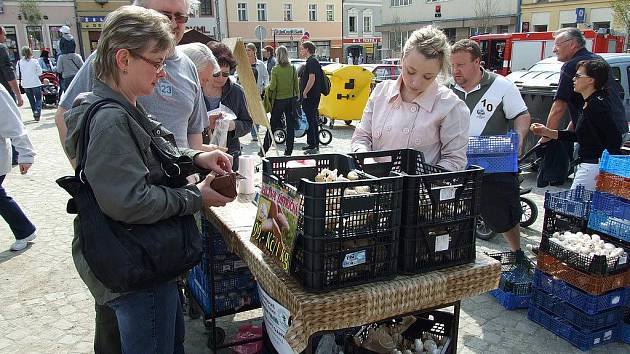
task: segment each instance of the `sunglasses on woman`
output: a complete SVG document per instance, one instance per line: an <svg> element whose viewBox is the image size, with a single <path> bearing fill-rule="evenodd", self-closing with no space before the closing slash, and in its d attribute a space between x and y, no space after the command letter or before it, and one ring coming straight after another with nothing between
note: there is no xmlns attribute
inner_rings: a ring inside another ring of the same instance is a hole
<svg viewBox="0 0 630 354"><path fill-rule="evenodd" d="M589 78L589 76L582 74L578 72L577 71L574 77L575 79L584 78Z"/></svg>
<svg viewBox="0 0 630 354"><path fill-rule="evenodd" d="M217 78L221 76L225 77L226 78L230 76L230 72L226 72L218 71L220 72L213 73L213 77Z"/></svg>

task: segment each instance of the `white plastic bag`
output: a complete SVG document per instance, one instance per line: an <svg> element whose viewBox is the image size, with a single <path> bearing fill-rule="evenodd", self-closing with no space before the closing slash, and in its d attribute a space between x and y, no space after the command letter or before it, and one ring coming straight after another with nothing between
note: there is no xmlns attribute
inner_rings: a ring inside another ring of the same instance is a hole
<svg viewBox="0 0 630 354"><path fill-rule="evenodd" d="M222 104L220 104L218 108L208 112L208 116L220 114L222 116L217 119L215 127L210 138L210 143L222 147L227 147L227 136L229 128L229 122L236 119L236 115L231 109L227 107Z"/></svg>

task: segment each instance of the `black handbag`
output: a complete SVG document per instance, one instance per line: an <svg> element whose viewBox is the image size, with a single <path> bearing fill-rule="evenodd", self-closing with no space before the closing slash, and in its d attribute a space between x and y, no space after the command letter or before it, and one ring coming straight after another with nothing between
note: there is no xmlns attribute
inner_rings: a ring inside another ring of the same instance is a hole
<svg viewBox="0 0 630 354"><path fill-rule="evenodd" d="M68 212L72 213L74 208L78 214L80 233L79 242L84 258L97 279L114 292L126 292L144 289L153 285L172 279L185 272L200 262L202 253L202 244L200 235L193 215L176 216L151 224L127 224L112 219L102 212L83 171L85 165L90 123L97 110L107 104L116 103L116 100L106 99L95 102L88 108L80 127L80 134L77 146L77 165L74 176L68 176L58 179L57 183L73 197L68 204ZM150 145L152 150L158 157L164 167L182 171L182 167L172 167L176 162L171 154L162 150L156 143L152 137ZM131 132L137 145L137 137ZM136 122L135 116L129 112ZM117 104L126 109L121 103Z"/></svg>
<svg viewBox="0 0 630 354"><path fill-rule="evenodd" d="M18 83L19 89L21 94L25 94L25 90L23 86L22 85L21 71L21 67L18 61L17 67L18 65Z"/></svg>

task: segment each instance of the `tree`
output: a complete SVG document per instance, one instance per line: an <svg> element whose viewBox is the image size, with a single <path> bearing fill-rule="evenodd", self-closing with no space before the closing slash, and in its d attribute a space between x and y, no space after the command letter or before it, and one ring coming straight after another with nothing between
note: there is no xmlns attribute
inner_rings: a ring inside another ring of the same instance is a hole
<svg viewBox="0 0 630 354"><path fill-rule="evenodd" d="M496 0L475 0L474 9L475 14L480 28L482 28L483 33L489 32L491 28L497 14L498 10L498 4Z"/></svg>
<svg viewBox="0 0 630 354"><path fill-rule="evenodd" d="M630 38L630 0L611 0L611 5L614 13L615 21L623 25L625 29L626 37L626 48L629 48L630 44L629 42Z"/></svg>
<svg viewBox="0 0 630 354"><path fill-rule="evenodd" d="M19 0L19 7L20 11L23 16L26 23L30 25L37 25L41 24L42 19L43 15L39 6L39 2L36 0Z"/></svg>

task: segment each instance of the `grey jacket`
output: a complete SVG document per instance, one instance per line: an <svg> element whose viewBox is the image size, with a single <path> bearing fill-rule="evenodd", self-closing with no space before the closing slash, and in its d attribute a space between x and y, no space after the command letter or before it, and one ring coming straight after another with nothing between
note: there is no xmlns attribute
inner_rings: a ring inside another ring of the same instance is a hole
<svg viewBox="0 0 630 354"><path fill-rule="evenodd" d="M87 158L84 171L99 205L104 213L113 219L130 224L150 224L177 215L190 215L202 209L201 192L194 184L179 188L170 188L164 185L166 177L157 158L150 149L150 137L140 125L122 108L108 104L101 108L94 116L90 128L90 138L87 149ZM167 143L165 140L173 140L172 134L162 127L161 123L151 120L140 106L132 107L123 97L101 82L95 81L92 94L87 95L81 104L67 112L64 117L68 130L66 142L66 151L71 158L75 158L79 133L77 127L90 104L102 98L114 98L126 105L157 140ZM79 230L75 219L75 235L72 248L75 265L81 277L99 304L103 304L121 295L112 292L96 279L83 257L78 242ZM184 149L181 153L194 157L199 151ZM140 149L136 146L132 133L137 137Z"/></svg>

